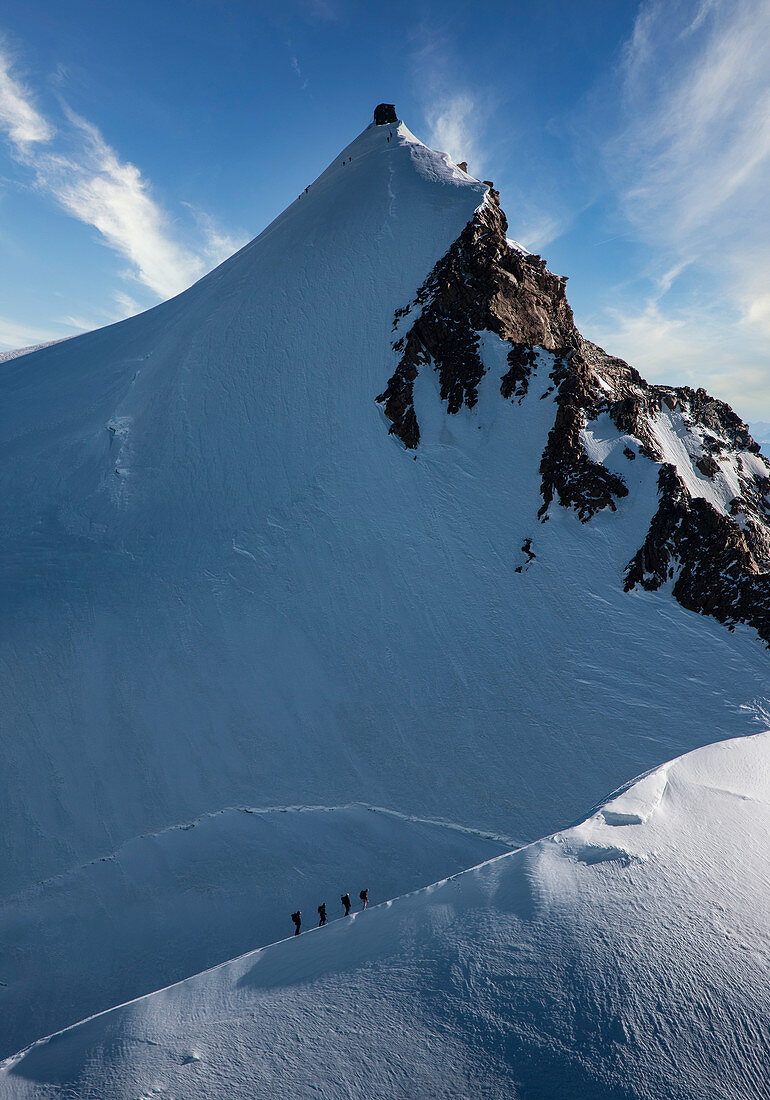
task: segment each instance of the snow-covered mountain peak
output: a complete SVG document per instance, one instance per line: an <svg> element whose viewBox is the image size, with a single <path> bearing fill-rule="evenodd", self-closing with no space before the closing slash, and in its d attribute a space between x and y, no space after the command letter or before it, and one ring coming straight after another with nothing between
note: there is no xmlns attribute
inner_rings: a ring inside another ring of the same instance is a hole
<svg viewBox="0 0 770 1100"><path fill-rule="evenodd" d="M381 173L393 189L394 201L397 187L396 174L412 170L427 183L468 188L470 193L477 195L477 206L481 204L488 189L487 185L476 180L452 161L448 154L430 149L411 132L404 122L400 120L391 124L370 123L330 164L300 197L311 196L339 183L346 176L360 178L361 174Z"/></svg>
<svg viewBox="0 0 770 1100"><path fill-rule="evenodd" d="M730 625L748 621L770 644L770 469L746 426L725 403L687 387L650 386L633 368L588 341L577 331L565 291L565 279L549 272L542 258L524 252L507 238L507 220L499 205L499 194L490 184L485 200L448 252L435 265L412 300L395 311L393 349L398 361L378 399L391 423L390 429L410 451L420 447L421 428L415 405L415 389L421 370L438 374L439 396L450 416L476 407L487 368L481 352L486 333L494 333L506 344L507 369L485 384L497 387L501 399L522 405L535 372L551 381L540 397L553 396L553 421L537 465L542 476L539 520L547 521L553 501L574 509L584 523L604 508L614 511L628 494L629 463L639 456L658 465L660 503L645 540L625 570L625 586L655 589L674 580L673 594L689 609L711 614Z"/></svg>
<svg viewBox="0 0 770 1100"><path fill-rule="evenodd" d="M251 243L179 297L124 322L0 363L0 597L5 614L0 639L0 801L4 816L0 943L0 1007L27 1041L43 1017L23 1012L43 978L62 998L44 996L48 1032L105 1003L117 964L110 951L111 913L132 886L132 927L148 929L140 980L160 986L179 974L168 933L158 950L153 895L170 872L166 844L196 867L196 854L246 851L246 812L294 808L279 835L300 834L296 849L310 853L306 809L362 803L394 812L412 837L424 817L524 843L556 831L625 781L706 742L755 731L767 710L767 657L752 630L729 633L713 617L766 630L766 466L736 416L700 391L654 387L576 332L563 278L511 243L497 191L417 140L401 122L371 124ZM57 955L57 913L87 929L99 985L83 980L70 1000L67 977L80 960ZM320 892L349 889L350 845L328 841ZM378 826L355 859L396 894L396 878L376 869L393 833ZM274 906L269 853L260 863L260 886L238 911ZM46 957L10 946L19 927L48 929ZM308 886L302 860L285 874L286 899ZM344 814L324 826L323 839L342 835ZM121 996L142 993L121 975ZM179 882L198 881L185 862Z"/></svg>

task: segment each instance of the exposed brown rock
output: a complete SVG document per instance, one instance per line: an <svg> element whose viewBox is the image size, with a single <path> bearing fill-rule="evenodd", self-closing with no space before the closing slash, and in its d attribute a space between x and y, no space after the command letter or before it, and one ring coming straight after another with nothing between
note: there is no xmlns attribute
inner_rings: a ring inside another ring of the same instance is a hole
<svg viewBox="0 0 770 1100"><path fill-rule="evenodd" d="M581 337L580 346L581 356L597 380L601 378L605 386L609 386L609 392L596 382L589 390L595 400L589 416L593 417L605 411L609 414L621 433L633 436L640 444L640 453L659 462L663 458L651 425L660 410L664 392L646 383L636 370L623 360L609 355L597 345ZM666 395L669 400L677 400Z"/></svg>
<svg viewBox="0 0 770 1100"><path fill-rule="evenodd" d="M487 200L424 282L414 300L395 312L394 330L412 313L416 320L392 345L400 358L384 392L377 398L404 446L415 449L421 436L413 403L413 387L419 371L430 366L438 373L441 399L450 415L477 403L479 384L485 372L479 351L481 333L491 331L509 343L508 369L499 381L502 399L523 401L542 351L552 353L551 385L540 397L555 395L556 414L540 463L542 504L538 516L544 520L553 501L575 510L583 523L602 509L614 510L629 491L623 478L590 458L582 442L582 428L605 413L637 446L622 449L629 461L638 453L659 464L659 504L644 542L626 569L625 588L658 589L665 581L673 581L673 595L688 609L711 615L731 626L739 621L751 624L770 644L770 477L759 476L741 456L760 453L746 426L727 405L699 389L649 385L632 366L583 338L576 329L565 292L565 280L548 272L543 259L512 247L506 240L507 223L490 182ZM720 459L734 466L741 491L722 512L703 499L693 498L673 466L666 464L656 433L658 419L670 415L678 429L692 433L693 466L704 476L715 480L721 473ZM532 561L531 541L521 548Z"/></svg>
<svg viewBox="0 0 770 1100"><path fill-rule="evenodd" d="M627 592L638 584L647 590L656 590L667 580L674 580L673 595L687 609L712 616L732 627L739 621L753 626L770 647L770 574L754 554L751 536L742 531L735 522L714 509L707 501L691 498L673 466L664 463L659 475L659 508L652 520L645 542L629 564L624 582Z"/></svg>
<svg viewBox="0 0 770 1100"><path fill-rule="evenodd" d="M429 362L429 358L415 333L411 330L405 339L398 342L404 351L396 371L389 381L386 391L378 396L377 401L384 404L384 412L391 421L390 433L397 434L407 448L414 449L419 444L420 434L413 401L413 386L418 373L419 366Z"/></svg>
<svg viewBox="0 0 770 1100"><path fill-rule="evenodd" d="M543 260L511 247L506 240L507 221L491 191L487 201L477 212L445 256L437 264L415 296L414 302L397 311L393 324L419 306L419 315L405 337L392 345L402 356L384 392L377 397L392 422L391 430L408 447L416 446L420 436L411 396L416 370L430 358L439 375L440 393L450 414L476 404L480 379L486 373L478 351L480 333L486 329L515 344L558 348L575 327L562 280L547 271ZM513 360L509 360L513 371L510 394L522 380Z"/></svg>
<svg viewBox="0 0 770 1100"><path fill-rule="evenodd" d="M501 379L500 392L504 399L518 398L520 404L528 390L529 380L532 369L537 364L537 349L529 345L514 342L507 356L509 369Z"/></svg>
<svg viewBox="0 0 770 1100"><path fill-rule="evenodd" d="M582 340L575 331L571 348L563 349L556 359L552 377L558 386L556 418L541 459L540 467L543 502L538 514L543 520L555 495L562 506L575 508L582 522L587 522L598 510L607 507L615 511L615 498L627 496L628 490L622 478L591 459L585 452L580 436L589 411L594 411L603 393L590 364L583 353Z"/></svg>
<svg viewBox="0 0 770 1100"><path fill-rule="evenodd" d="M719 473L720 469L719 465L711 455L707 454L696 459L695 464L699 471L705 476L713 479Z"/></svg>

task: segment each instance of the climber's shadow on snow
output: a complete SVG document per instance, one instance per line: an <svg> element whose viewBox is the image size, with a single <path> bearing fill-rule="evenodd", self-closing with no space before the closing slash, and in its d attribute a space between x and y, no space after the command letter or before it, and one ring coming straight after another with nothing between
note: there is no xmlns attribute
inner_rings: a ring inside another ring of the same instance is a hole
<svg viewBox="0 0 770 1100"><path fill-rule="evenodd" d="M529 852L515 853L513 862L505 855L405 896L338 920L257 952L244 961L249 965L236 983L238 987L266 989L305 985L335 974L348 974L362 967L376 967L381 961L415 953L423 957L434 951L437 940L452 925L459 927L472 911L487 911L490 904L516 921L525 922L533 918L537 904L529 877Z"/></svg>
<svg viewBox="0 0 770 1100"><path fill-rule="evenodd" d="M251 957L252 966L237 980L237 987L268 989L308 984L328 975L347 972L359 966L371 963L381 956L398 950L403 924L391 912L391 901L376 908L333 921L322 928L311 929L282 943L261 950Z"/></svg>

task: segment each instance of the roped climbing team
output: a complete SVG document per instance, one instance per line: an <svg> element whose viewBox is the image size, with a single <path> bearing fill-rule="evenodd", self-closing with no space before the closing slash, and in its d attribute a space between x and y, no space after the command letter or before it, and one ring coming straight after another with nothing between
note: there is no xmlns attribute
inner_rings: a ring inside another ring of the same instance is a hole
<svg viewBox="0 0 770 1100"><path fill-rule="evenodd" d="M295 927L295 936L299 935L301 930L301 910L298 909L295 913L290 915ZM319 928L327 923L326 904L324 901L317 909L319 916ZM351 906L351 901L349 893L345 893L340 899L345 910L344 916L349 916ZM367 908L369 899L369 893L368 888L360 891L359 896L362 903L362 911Z"/></svg>

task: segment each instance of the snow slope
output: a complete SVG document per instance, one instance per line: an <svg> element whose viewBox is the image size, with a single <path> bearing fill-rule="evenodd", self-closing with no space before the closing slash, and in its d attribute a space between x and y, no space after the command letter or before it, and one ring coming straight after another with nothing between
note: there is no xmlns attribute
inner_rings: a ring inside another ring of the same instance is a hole
<svg viewBox="0 0 770 1100"><path fill-rule="evenodd" d="M639 779L574 828L403 898L257 952L55 1035L5 1063L0 1080L8 1100L69 1096L218 1098L280 1095L326 1097L516 1097L522 1100L621 1100L694 1100L767 1097L770 1032L770 942L766 921L770 882L770 732L697 750Z"/></svg>
<svg viewBox="0 0 770 1100"><path fill-rule="evenodd" d="M487 189L398 127L368 127L291 207L249 245L183 295L139 317L0 363L0 802L3 818L0 896L22 911L15 970L0 991L0 1017L16 1027L46 976L47 956L30 953L34 926L49 928L48 883L56 877L60 911L82 914L89 880L77 870L143 837L236 806L369 804L507 836L518 845L561 827L626 779L704 742L757 731L768 706L767 654L754 634L685 612L666 593L623 592L620 579L655 510L656 465L641 456L629 467L618 432L604 440L606 464L621 463L631 492L615 514L599 514L587 526L556 504L541 525L538 464L554 414L550 357L544 353L520 404L499 399L506 347L490 334L477 407L446 416L431 371L420 372L415 391L422 434L419 454L404 451L375 400L394 370L392 315L409 301L483 200ZM124 896L117 881L93 913L93 1009L109 997L111 924ZM83 1012L89 991L63 987L56 1012ZM346 878L347 847L330 843L329 879ZM224 910L227 942L236 942L241 916ZM258 904L268 906L275 887L266 882ZM210 958L183 954L192 970Z"/></svg>
<svg viewBox="0 0 770 1100"><path fill-rule="evenodd" d="M656 420L655 433L665 460L674 465L692 497L705 499L718 511L729 515L729 505L732 500L741 496L742 492L738 471L745 471L751 476L768 477L767 463L761 456L746 452L728 455L717 460L718 471L713 478L705 477L694 468L693 459L705 455L700 436L684 419L679 410L670 411L664 406Z"/></svg>
<svg viewBox="0 0 770 1100"><path fill-rule="evenodd" d="M232 808L156 834L135 838L111 854L0 901L0 1000L4 1054L79 1019L281 938L291 926L290 914L300 907L307 928L318 923L317 906L325 900L330 917L341 912L340 895L370 885L373 899L389 898L427 884L510 849L503 840L445 825L404 818L386 811L360 805L334 808Z"/></svg>

